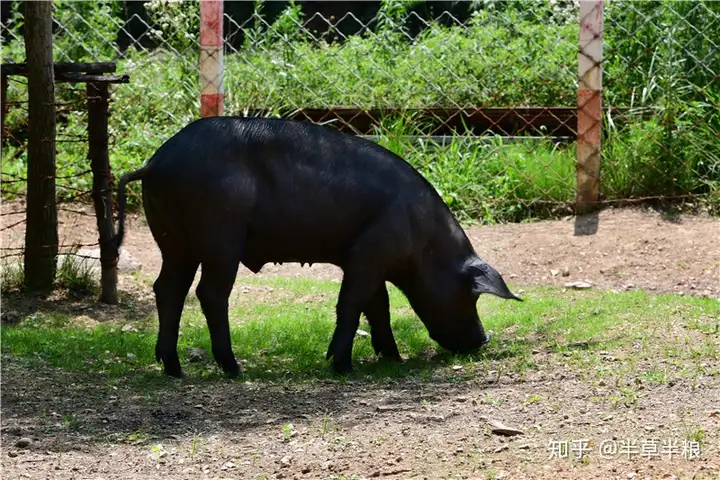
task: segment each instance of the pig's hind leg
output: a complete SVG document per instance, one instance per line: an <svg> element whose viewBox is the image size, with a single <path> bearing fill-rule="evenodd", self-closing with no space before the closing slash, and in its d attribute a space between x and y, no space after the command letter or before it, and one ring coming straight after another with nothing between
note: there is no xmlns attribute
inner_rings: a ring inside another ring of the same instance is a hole
<svg viewBox="0 0 720 480"><path fill-rule="evenodd" d="M239 260L220 256L220 257L203 261L201 278L196 290L196 294L200 302L202 310L205 316L210 334L213 355L216 361L226 374L231 377L237 377L240 373L240 369L232 351L228 318L229 297L233 287L239 265Z"/></svg>
<svg viewBox="0 0 720 480"><path fill-rule="evenodd" d="M155 295L159 321L159 331L156 346L156 360L163 363L165 374L174 377L182 377L183 373L177 353L177 346L180 322L185 299L192 283L199 263L182 257L165 254L163 258L161 271L153 286Z"/></svg>

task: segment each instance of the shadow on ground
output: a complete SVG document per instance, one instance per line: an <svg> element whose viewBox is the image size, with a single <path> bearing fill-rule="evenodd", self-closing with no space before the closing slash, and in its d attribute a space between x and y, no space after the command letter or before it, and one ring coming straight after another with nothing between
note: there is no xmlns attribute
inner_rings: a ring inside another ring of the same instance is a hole
<svg viewBox="0 0 720 480"><path fill-rule="evenodd" d="M575 216L574 227L574 236L583 236L594 235L597 233L599 226L599 212L595 212L584 215Z"/></svg>
<svg viewBox="0 0 720 480"><path fill-rule="evenodd" d="M22 319L37 314L60 315L72 317L81 316L86 316L99 323L144 319L157 313L154 297L150 295L133 292L120 292L120 305L110 305L99 302L94 292L75 292L67 290L58 290L47 296L26 294L21 291L3 292L3 312L2 321L3 325L10 325L18 323Z"/></svg>
<svg viewBox="0 0 720 480"><path fill-rule="evenodd" d="M429 382L413 375L389 379L333 379L302 383L290 382L252 382L226 379L219 375L211 375L203 379L192 377L179 380L166 377L159 372L138 372L120 376L83 372L70 372L45 366L33 366L4 355L2 369L2 411L3 441L14 443L11 435L24 434L36 438L34 448L62 452L80 448L77 446L114 442L161 441L165 439L215 434L227 431L237 434L277 426L277 434L282 434L283 425L300 419L321 421L326 415L341 416L349 410L361 411L359 420L377 415L377 405L419 405L421 401L437 401L440 397L461 395L484 381L493 382L489 375L483 375L483 379L448 379ZM445 365L438 360L426 364L426 370ZM418 362L410 360L406 367L409 371L418 366ZM361 366L359 377L364 373Z"/></svg>

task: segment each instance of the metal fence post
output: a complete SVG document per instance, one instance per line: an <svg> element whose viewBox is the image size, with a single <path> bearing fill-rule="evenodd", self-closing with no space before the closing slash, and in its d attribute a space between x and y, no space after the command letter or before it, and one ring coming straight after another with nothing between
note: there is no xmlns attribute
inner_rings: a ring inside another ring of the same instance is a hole
<svg viewBox="0 0 720 480"><path fill-rule="evenodd" d="M577 97L578 116L577 123L577 183L576 206L577 213L584 213L593 209L599 200L601 143L602 102L601 98L602 76L602 38L603 16L603 0L579 0L579 49L578 56L579 78Z"/></svg>
<svg viewBox="0 0 720 480"><path fill-rule="evenodd" d="M202 117L223 115L224 111L223 104L223 88L222 84L223 70L223 0L200 0L200 74L201 78L200 113Z"/></svg>

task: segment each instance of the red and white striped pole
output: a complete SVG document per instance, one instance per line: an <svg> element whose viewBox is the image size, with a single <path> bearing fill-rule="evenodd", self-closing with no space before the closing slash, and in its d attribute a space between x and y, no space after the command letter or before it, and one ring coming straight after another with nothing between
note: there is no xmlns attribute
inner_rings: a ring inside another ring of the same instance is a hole
<svg viewBox="0 0 720 480"><path fill-rule="evenodd" d="M577 131L577 187L576 208L579 213L587 212L593 208L599 199L601 144L602 105L601 95L602 83L602 56L603 0L579 0L579 80L577 96L578 108Z"/></svg>
<svg viewBox="0 0 720 480"><path fill-rule="evenodd" d="M223 0L200 0L200 74L201 78L200 113L201 117L218 116L224 114L223 101L224 97L222 81L223 77Z"/></svg>

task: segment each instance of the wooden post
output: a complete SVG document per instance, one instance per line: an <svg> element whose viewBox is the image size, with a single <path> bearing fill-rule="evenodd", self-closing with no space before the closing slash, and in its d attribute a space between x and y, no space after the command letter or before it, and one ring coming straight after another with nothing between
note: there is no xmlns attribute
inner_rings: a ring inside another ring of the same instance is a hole
<svg viewBox="0 0 720 480"><path fill-rule="evenodd" d="M224 100L222 80L223 74L223 0L201 0L200 5L200 79L201 83L200 108L202 117L223 115L224 111L223 100Z"/></svg>
<svg viewBox="0 0 720 480"><path fill-rule="evenodd" d="M55 88L52 49L52 14L53 2L43 1L25 2L25 46L28 76L28 101L29 133L28 142L27 205L24 260L24 285L28 290L48 293L52 290L57 268L58 242L58 227L56 197L56 123Z"/></svg>
<svg viewBox="0 0 720 480"><path fill-rule="evenodd" d="M88 82L87 86L88 130L89 154L93 176L93 184L92 195L96 216L100 247L101 277L101 292L100 301L109 304L118 304L117 285L117 267L119 256L114 240L114 230L112 212L112 194L110 186L110 168L108 146L108 117L109 97L108 84L103 82Z"/></svg>
<svg viewBox="0 0 720 480"><path fill-rule="evenodd" d="M577 136L577 184L576 209L579 214L585 213L596 207L599 197L600 175L602 106L601 96L602 78L602 38L603 16L603 0L579 0L579 80L577 97L578 105Z"/></svg>

